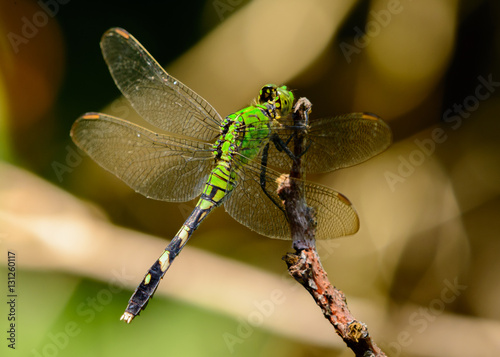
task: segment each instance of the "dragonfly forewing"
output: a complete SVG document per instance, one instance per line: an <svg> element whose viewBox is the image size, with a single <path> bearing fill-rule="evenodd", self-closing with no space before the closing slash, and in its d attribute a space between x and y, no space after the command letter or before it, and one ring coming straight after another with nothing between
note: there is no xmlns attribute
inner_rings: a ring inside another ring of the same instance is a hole
<svg viewBox="0 0 500 357"><path fill-rule="evenodd" d="M156 127L172 133L190 136L202 140L212 140L219 134L219 125L222 120L219 114L207 101L181 82L166 72L137 40L125 30L118 28L114 28L107 31L102 37L101 44L102 52L111 74L117 86L139 114L146 120Z"/></svg>
<svg viewBox="0 0 500 357"><path fill-rule="evenodd" d="M306 149L302 162L306 172L314 173L329 172L359 164L375 156L385 150L392 141L392 133L388 125L376 115L367 113L352 113L335 117L312 120L307 130ZM277 150L276 147L271 147L269 154L269 165L285 170L290 168L291 163L290 158L285 152ZM296 129L286 125L272 128L284 142L290 137Z"/></svg>

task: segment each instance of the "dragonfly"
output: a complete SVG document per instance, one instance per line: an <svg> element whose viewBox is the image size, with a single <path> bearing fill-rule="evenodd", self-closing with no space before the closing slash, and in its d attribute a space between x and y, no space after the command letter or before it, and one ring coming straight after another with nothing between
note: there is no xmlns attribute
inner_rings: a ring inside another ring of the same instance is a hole
<svg viewBox="0 0 500 357"><path fill-rule="evenodd" d="M294 156L288 146L299 128L294 123L290 116L295 100L294 93L286 86L264 85L251 105L223 118L210 104L194 91L164 70L141 44L123 28L112 28L103 35L100 43L104 58L117 87L141 116L161 132L155 132L127 121L103 113L89 112L78 118L71 128L71 137L75 143L102 167L114 174L137 192L149 198L173 202L185 202L199 197L195 208L160 256L149 269L130 299L121 320L130 323L147 305L170 266L199 225L215 208L224 204L225 210L238 222L264 236L280 239L292 239L283 202L277 194L278 182L283 170L289 170ZM328 172L358 164L380 153L390 145L392 136L389 126L376 115L368 113L352 113L344 115L311 120L305 129L307 134L307 148L300 156L305 172ZM351 202L342 194L322 185L300 180L308 204L315 210L317 223L316 239L328 239L354 234L359 230L359 218Z"/></svg>

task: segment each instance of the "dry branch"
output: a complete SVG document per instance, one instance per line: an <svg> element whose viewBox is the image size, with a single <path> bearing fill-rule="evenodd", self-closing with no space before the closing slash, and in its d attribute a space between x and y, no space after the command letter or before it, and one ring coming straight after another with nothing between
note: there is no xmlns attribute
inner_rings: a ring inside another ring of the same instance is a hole
<svg viewBox="0 0 500 357"><path fill-rule="evenodd" d="M326 273L321 264L315 245L315 230L316 224L313 209L307 206L303 191L300 182L293 179L303 179L303 174L301 167L301 155L306 149L306 129L308 122L308 115L312 105L306 98L300 98L294 108L294 125L304 127L304 130L299 130L294 140L293 154L295 155L289 177L285 177L280 183L278 193L283 200L289 221L295 253L289 253L283 258L287 264L289 272L313 297L325 316L334 327L337 333L355 354L360 357L377 356L386 356L375 343L370 336L366 325L353 317L348 308L345 296L343 292L334 287L329 281Z"/></svg>

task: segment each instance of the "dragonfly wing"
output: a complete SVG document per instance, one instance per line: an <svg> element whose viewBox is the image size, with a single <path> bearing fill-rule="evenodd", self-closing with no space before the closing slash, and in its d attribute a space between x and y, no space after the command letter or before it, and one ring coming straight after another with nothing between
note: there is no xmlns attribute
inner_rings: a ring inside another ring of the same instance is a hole
<svg viewBox="0 0 500 357"><path fill-rule="evenodd" d="M74 142L100 165L104 168L113 173L136 191L150 198L168 201L187 201L196 197L200 194L212 168L213 160L210 144L173 135L166 135L158 134L126 121L100 113L87 113L78 119L74 124L71 130L71 135Z"/></svg>
<svg viewBox="0 0 500 357"><path fill-rule="evenodd" d="M285 239L291 239L290 229L284 211L284 205L277 194L278 180L282 174L268 168L263 179L267 195L265 194L261 185L261 166L254 161L248 164L240 171L238 185L225 204L226 211L238 222L261 234L272 238ZM306 181L299 182L304 187L307 204L315 209L318 225L315 239L328 239L335 238L356 233L359 228L359 220L356 212L352 205L346 197L330 188Z"/></svg>
<svg viewBox="0 0 500 357"><path fill-rule="evenodd" d="M355 234L359 229L359 218L351 202L342 194L327 187L309 182L304 182L305 193L307 204L315 209L317 223L316 240L330 239Z"/></svg>
<svg viewBox="0 0 500 357"><path fill-rule="evenodd" d="M312 120L307 131L306 152L303 157L302 163L307 172L327 172L359 164L384 151L390 144L392 140L392 134L388 125L376 115L367 113L353 113L335 117ZM276 147L271 147L269 153L269 165L288 170L291 164L291 160L285 152L277 150ZM286 126L272 128L276 132L284 142L293 134L293 130Z"/></svg>
<svg viewBox="0 0 500 357"><path fill-rule="evenodd" d="M281 200L276 193L278 186L275 179L268 176L265 178L266 190L277 204L274 204L272 200L265 194L260 183L259 173L259 169L248 164L238 174L238 182L236 187L229 198L224 204L225 209L235 220L258 233L271 238L282 239L291 239L290 231L287 219L284 213L284 207Z"/></svg>
<svg viewBox="0 0 500 357"><path fill-rule="evenodd" d="M107 31L102 37L101 44L103 55L113 78L117 86L139 114L146 120L155 126L169 132L194 137L201 140L209 141L217 136L222 119L215 109L204 99L181 82L167 73L138 41L124 29L114 28Z"/></svg>
<svg viewBox="0 0 500 357"><path fill-rule="evenodd" d="M311 172L327 172L342 168L349 167L363 162L384 151L390 144L392 140L392 133L388 125L381 119L375 115L367 113L353 113L331 118L326 118L311 122L309 131L308 131L311 143L310 147L304 158L305 169Z"/></svg>

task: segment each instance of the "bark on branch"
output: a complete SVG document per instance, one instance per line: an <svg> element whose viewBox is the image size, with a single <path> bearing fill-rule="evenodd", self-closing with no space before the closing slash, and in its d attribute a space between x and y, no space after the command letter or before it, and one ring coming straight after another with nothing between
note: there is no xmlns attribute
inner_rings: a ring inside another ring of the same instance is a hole
<svg viewBox="0 0 500 357"><path fill-rule="evenodd" d="M301 155L306 149L306 130L308 123L308 117L312 104L305 98L300 98L295 105L293 117L295 126L302 126L305 130L297 130L297 134L294 140L294 146L292 151L295 156L289 176L285 176L279 184L278 193L284 203L290 226L295 252L286 254L283 258L287 264L289 273L298 282L310 293L325 316L334 327L337 333L355 354L360 357L377 356L386 356L375 343L372 339L365 324L354 317L349 310L344 293L333 286L329 281L326 273L322 266L315 245L315 231L316 226L315 215L312 208L307 205L301 183L304 175L301 166Z"/></svg>

